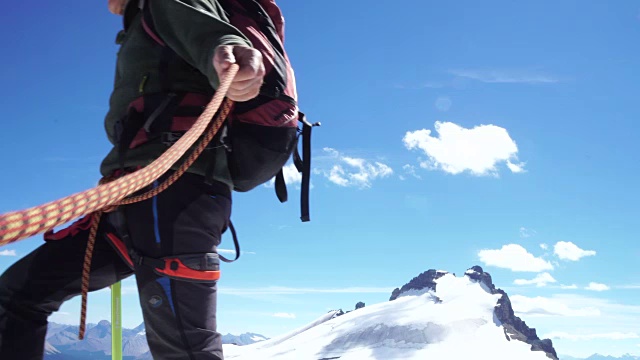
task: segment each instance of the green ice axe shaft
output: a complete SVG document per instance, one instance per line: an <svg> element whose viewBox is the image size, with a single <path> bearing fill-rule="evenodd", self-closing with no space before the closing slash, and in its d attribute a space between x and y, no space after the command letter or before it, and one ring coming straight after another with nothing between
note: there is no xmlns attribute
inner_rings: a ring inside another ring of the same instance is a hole
<svg viewBox="0 0 640 360"><path fill-rule="evenodd" d="M122 342L121 305L121 283L117 282L111 286L111 307L112 341L112 360L122 360Z"/></svg>

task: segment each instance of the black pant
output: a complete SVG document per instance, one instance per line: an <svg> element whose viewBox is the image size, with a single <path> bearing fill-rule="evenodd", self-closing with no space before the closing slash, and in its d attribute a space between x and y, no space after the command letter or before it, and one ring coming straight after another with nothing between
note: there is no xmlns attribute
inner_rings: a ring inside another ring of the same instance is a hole
<svg viewBox="0 0 640 360"><path fill-rule="evenodd" d="M96 291L135 274L148 342L154 359L223 360L221 336L216 330L216 283L212 281L185 281L163 276L147 265L135 265L132 270L104 235L109 232L128 231L133 248L141 255L156 258L193 254L208 254L209 263L215 255L217 245L228 225L231 209L230 191L223 183L205 184L202 177L186 173L176 183L154 198L122 208L127 229L116 228L109 215L103 216L95 247L91 269L90 291ZM80 294L82 266L89 230L80 225L62 239L49 241L11 266L0 278L0 360L42 360L49 315L58 310L63 302Z"/></svg>

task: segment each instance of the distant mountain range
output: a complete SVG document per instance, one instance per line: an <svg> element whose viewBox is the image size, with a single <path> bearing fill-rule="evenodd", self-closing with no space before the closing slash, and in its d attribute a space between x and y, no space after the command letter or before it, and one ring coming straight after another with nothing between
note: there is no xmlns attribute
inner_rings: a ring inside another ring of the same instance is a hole
<svg viewBox="0 0 640 360"><path fill-rule="evenodd" d="M620 357L606 356L598 354L595 354L587 358L577 358L565 355L561 355L560 358L562 360L640 360L640 356L635 356L627 354Z"/></svg>
<svg viewBox="0 0 640 360"><path fill-rule="evenodd" d="M96 324L88 324L84 340L78 340L78 326L50 323L46 339L44 360L83 360L87 359L98 360L111 360L111 325L109 321L104 320ZM144 323L133 329L123 329L123 360L152 360L146 338ZM226 334L222 338L224 344L246 345L261 341L268 340L265 336L253 333L246 333L241 335Z"/></svg>

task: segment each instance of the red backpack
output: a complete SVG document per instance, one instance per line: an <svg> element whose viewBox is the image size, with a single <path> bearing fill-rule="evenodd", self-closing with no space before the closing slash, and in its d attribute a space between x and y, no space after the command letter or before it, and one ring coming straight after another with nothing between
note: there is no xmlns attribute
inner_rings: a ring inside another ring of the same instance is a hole
<svg viewBox="0 0 640 360"><path fill-rule="evenodd" d="M310 140L312 127L320 124L310 124L298 109L295 76L284 46L284 19L280 10L274 0L217 0L228 15L230 24L240 30L262 54L266 73L259 97L247 102L236 103L226 123L221 140L227 149L227 160L234 185L234 191L246 192L274 178L276 194L281 203L287 201L287 191L282 169L293 154L293 164L302 175L301 192L301 221L309 221L309 187L311 163L311 147ZM140 0L138 7L142 10L143 26L148 35L160 45L168 49L157 34L145 2L150 0ZM147 141L150 136L148 127L136 128L120 146L129 148ZM189 93L180 97L175 106L192 102L199 97ZM299 155L297 143L301 135L303 140L303 157ZM172 123L170 129L185 129L185 125Z"/></svg>

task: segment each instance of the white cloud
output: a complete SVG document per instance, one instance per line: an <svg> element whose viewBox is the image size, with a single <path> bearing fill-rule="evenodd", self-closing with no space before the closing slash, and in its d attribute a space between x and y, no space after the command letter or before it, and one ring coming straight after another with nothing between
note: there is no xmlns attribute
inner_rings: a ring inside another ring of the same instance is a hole
<svg viewBox="0 0 640 360"><path fill-rule="evenodd" d="M580 341L600 339L615 340L636 339L640 338L639 334L633 333L612 332L610 333L588 334L571 334L564 332L550 332L552 333L545 334L542 338L557 339L562 339L576 341Z"/></svg>
<svg viewBox="0 0 640 360"><path fill-rule="evenodd" d="M412 176L418 179L422 179L421 178L416 172L416 167L412 165L408 164L407 164L403 166L403 169L407 175ZM401 174L400 178L403 180L404 180L404 178Z"/></svg>
<svg viewBox="0 0 640 360"><path fill-rule="evenodd" d="M340 153L336 150L332 148L326 147L322 150L326 153L331 157L336 158L340 157Z"/></svg>
<svg viewBox="0 0 640 360"><path fill-rule="evenodd" d="M535 84L546 84L560 82L557 78L541 73L537 72L521 70L489 70L467 69L450 70L450 73L458 77L465 78L487 83L512 83Z"/></svg>
<svg viewBox="0 0 640 360"><path fill-rule="evenodd" d="M596 251L590 250L584 250L580 248L572 242L567 242L561 241L554 244L554 254L563 260L574 261L578 261L583 257L592 256L596 255Z"/></svg>
<svg viewBox="0 0 640 360"><path fill-rule="evenodd" d="M533 298L520 295L514 295L510 297L514 311L515 312L520 315L533 316L551 316L574 317L596 317L601 315L601 311L595 307L586 307L572 308L567 304L557 299L553 298L537 297Z"/></svg>
<svg viewBox="0 0 640 360"><path fill-rule="evenodd" d="M371 162L364 159L345 156L340 153L336 150L331 148L322 149L330 156L333 161L339 163L333 165L329 171L321 172L332 182L340 186L347 187L370 188L373 180L390 176L393 172L392 168L385 164L377 161Z"/></svg>
<svg viewBox="0 0 640 360"><path fill-rule="evenodd" d="M548 250L548 245L544 243L542 243L539 245L541 249L546 250Z"/></svg>
<svg viewBox="0 0 640 360"><path fill-rule="evenodd" d="M514 173L522 173L527 171L523 167L527 164L523 162L516 164L513 163L509 160L508 159L506 163L508 168Z"/></svg>
<svg viewBox="0 0 640 360"><path fill-rule="evenodd" d="M578 289L578 286L575 284L571 284L573 285L560 285L560 288L563 289L570 290L574 289Z"/></svg>
<svg viewBox="0 0 640 360"><path fill-rule="evenodd" d="M610 290L610 287L604 284L594 282L590 282L588 286L584 288L587 290L594 291L598 291L598 292Z"/></svg>
<svg viewBox="0 0 640 360"><path fill-rule="evenodd" d="M476 176L492 175L497 177L498 173L497 165L505 162L512 172L522 172L524 164L514 165L511 160L517 161L518 148L515 142L509 135L506 129L493 125L480 125L468 130L454 123L437 121L434 126L438 137L431 136L431 130L425 129L407 132L402 140L408 150L420 149L429 159L420 162L421 167L432 170L441 170L451 174L457 174L467 171Z"/></svg>
<svg viewBox="0 0 640 360"><path fill-rule="evenodd" d="M282 312L278 313L275 313L271 315L274 317L280 318L295 319L296 317L296 315L292 313L287 313Z"/></svg>
<svg viewBox="0 0 640 360"><path fill-rule="evenodd" d="M346 172L344 170L340 165L334 165L330 171L328 177L329 180L334 183L341 186L348 186L349 182L344 176Z"/></svg>
<svg viewBox="0 0 640 360"><path fill-rule="evenodd" d="M530 280L522 279L516 279L513 284L520 285L535 285L538 287L543 287L549 284L550 283L555 283L556 281L549 273L545 272L545 273L538 274L535 278Z"/></svg>
<svg viewBox="0 0 640 360"><path fill-rule="evenodd" d="M526 228L524 227L520 227L519 231L520 233L520 237L525 238L527 238L535 236L537 233L535 230Z"/></svg>
<svg viewBox="0 0 640 360"><path fill-rule="evenodd" d="M337 288L297 288L273 286L271 287L247 288L220 288L219 292L224 294L235 295L295 295L316 294L339 293L343 294L348 293L358 294L367 293L390 294L394 287L359 287Z"/></svg>
<svg viewBox="0 0 640 360"><path fill-rule="evenodd" d="M0 256L17 256L17 254L15 250L4 250L0 251Z"/></svg>
<svg viewBox="0 0 640 360"><path fill-rule="evenodd" d="M518 272L541 272L547 270L553 270L553 265L541 258L536 257L530 253L523 247L517 244L508 244L497 250L483 250L479 251L478 255L481 261L486 265L509 269Z"/></svg>
<svg viewBox="0 0 640 360"><path fill-rule="evenodd" d="M435 106L437 110L444 112L448 111L451 107L452 105L452 101L449 97L443 96L436 98L436 100L434 106Z"/></svg>

